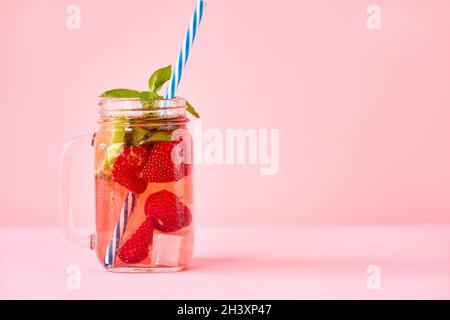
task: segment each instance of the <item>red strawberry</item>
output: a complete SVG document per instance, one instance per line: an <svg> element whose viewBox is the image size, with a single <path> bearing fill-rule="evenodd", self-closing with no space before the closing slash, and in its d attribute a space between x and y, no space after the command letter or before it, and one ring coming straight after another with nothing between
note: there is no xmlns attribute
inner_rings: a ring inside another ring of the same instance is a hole
<svg viewBox="0 0 450 320"><path fill-rule="evenodd" d="M148 256L149 252L149 248L152 243L153 235L153 228L150 219L147 218L131 237L125 243L119 250L118 254L121 260L126 263L138 263L144 260Z"/></svg>
<svg viewBox="0 0 450 320"><path fill-rule="evenodd" d="M176 141L159 141L154 144L147 161L142 171L141 176L148 182L170 182L177 181L191 172L191 165L182 163L176 165L172 160L172 150L180 142Z"/></svg>
<svg viewBox="0 0 450 320"><path fill-rule="evenodd" d="M142 193L146 190L147 184L146 182L139 174L145 164L149 154L149 147L145 145L134 147L128 147L123 150L116 159L113 166L112 171L113 180L127 188L129 190L136 193Z"/></svg>
<svg viewBox="0 0 450 320"><path fill-rule="evenodd" d="M145 205L145 213L151 220L154 228L163 232L173 232L178 230L191 224L192 216L189 208L183 204L175 194L166 190L163 190L152 194L147 199Z"/></svg>

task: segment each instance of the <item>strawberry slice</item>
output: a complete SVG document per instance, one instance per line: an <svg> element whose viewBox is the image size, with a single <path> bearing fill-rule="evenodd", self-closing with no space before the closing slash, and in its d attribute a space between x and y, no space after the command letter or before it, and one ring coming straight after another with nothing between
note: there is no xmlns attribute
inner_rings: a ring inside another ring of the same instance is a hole
<svg viewBox="0 0 450 320"><path fill-rule="evenodd" d="M148 256L149 252L149 248L152 243L153 235L153 229L152 225L151 220L147 218L136 231L125 243L119 250L118 254L120 258L123 262L131 264L140 262L144 260Z"/></svg>
<svg viewBox="0 0 450 320"><path fill-rule="evenodd" d="M124 186L129 190L138 194L143 193L147 187L147 182L139 175L145 164L150 153L148 144L135 147L127 147L119 154L114 163L112 170L112 176L114 181Z"/></svg>
<svg viewBox="0 0 450 320"><path fill-rule="evenodd" d="M172 232L180 230L182 228L190 225L192 221L192 216L189 208L183 204L177 196L171 192L166 190L163 190L152 194L147 198L144 209L145 213L150 219L154 228L163 232Z"/></svg>
<svg viewBox="0 0 450 320"><path fill-rule="evenodd" d="M155 182L160 183L177 181L187 175L191 172L191 164L183 164L185 163L175 164L172 160L172 150L180 141L160 141L155 143L154 143L147 161L141 173L143 179L148 182Z"/></svg>

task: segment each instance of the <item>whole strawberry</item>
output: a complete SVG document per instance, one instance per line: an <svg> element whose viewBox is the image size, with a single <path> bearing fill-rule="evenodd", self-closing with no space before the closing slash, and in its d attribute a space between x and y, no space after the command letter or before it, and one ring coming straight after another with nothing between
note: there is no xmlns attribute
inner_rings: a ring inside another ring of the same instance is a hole
<svg viewBox="0 0 450 320"><path fill-rule="evenodd" d="M123 262L131 264L134 263L138 263L144 260L148 256L149 252L149 248L152 243L153 235L153 229L152 224L149 218L147 218L131 237L124 244L119 250L118 254L120 258Z"/></svg>
<svg viewBox="0 0 450 320"><path fill-rule="evenodd" d="M141 170L144 168L150 152L150 149L148 145L142 145L135 147L126 147L115 160L112 170L112 176L114 181L122 185L134 193L143 193L147 187L147 183L140 175Z"/></svg>
<svg viewBox="0 0 450 320"><path fill-rule="evenodd" d="M155 183L156 182L160 183L177 181L191 172L191 164L187 164L183 163L177 164L172 161L172 150L181 142L175 141L159 141L154 143L146 163L141 173L142 178L146 181Z"/></svg>
<svg viewBox="0 0 450 320"><path fill-rule="evenodd" d="M180 230L180 229L190 225L192 221L192 216L189 208L181 202L179 198L174 194L166 190L164 190L151 194L147 199L145 205L145 213L151 221L154 228L163 232L174 232Z"/></svg>

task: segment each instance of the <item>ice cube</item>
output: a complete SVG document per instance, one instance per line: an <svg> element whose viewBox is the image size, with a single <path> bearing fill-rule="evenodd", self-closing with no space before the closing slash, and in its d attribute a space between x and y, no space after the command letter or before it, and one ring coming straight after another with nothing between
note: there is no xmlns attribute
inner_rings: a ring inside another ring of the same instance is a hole
<svg viewBox="0 0 450 320"><path fill-rule="evenodd" d="M171 234L167 234L155 231L153 236L152 255L152 264L167 266L176 266L180 265L180 254L183 237L181 235Z"/></svg>

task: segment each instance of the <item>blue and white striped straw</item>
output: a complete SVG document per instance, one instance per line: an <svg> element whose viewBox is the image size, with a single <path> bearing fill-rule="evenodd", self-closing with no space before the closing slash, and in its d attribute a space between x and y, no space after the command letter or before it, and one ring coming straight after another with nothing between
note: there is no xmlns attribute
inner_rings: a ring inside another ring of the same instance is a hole
<svg viewBox="0 0 450 320"><path fill-rule="evenodd" d="M190 22L189 28L185 36L181 50L179 56L175 65L172 70L172 76L169 82L165 96L165 99L172 99L175 97L175 93L181 78L183 70L188 58L190 50L194 41L197 31L201 21L205 4L203 0L197 0L197 4L193 15Z"/></svg>
<svg viewBox="0 0 450 320"><path fill-rule="evenodd" d="M128 192L126 197L124 205L120 213L118 221L116 225L112 234L111 239L106 250L104 261L104 266L109 267L113 266L115 261L120 243L126 229L129 218L133 212L136 202L136 194Z"/></svg>

